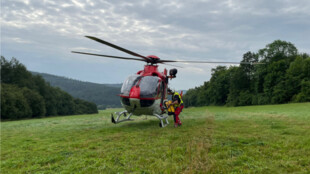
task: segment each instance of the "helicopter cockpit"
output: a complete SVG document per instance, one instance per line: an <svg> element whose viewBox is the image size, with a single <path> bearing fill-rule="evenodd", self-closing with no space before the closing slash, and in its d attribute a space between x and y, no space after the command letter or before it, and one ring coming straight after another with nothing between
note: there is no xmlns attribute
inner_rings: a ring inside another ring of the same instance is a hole
<svg viewBox="0 0 310 174"><path fill-rule="evenodd" d="M158 98L162 97L160 95L163 87L161 82L160 84L160 78L156 76L146 76L134 75L130 75L125 81L121 89L121 95L126 97L130 97L130 92L133 86L134 87L135 86L140 88L140 94L139 98L142 99L154 99L160 97Z"/></svg>

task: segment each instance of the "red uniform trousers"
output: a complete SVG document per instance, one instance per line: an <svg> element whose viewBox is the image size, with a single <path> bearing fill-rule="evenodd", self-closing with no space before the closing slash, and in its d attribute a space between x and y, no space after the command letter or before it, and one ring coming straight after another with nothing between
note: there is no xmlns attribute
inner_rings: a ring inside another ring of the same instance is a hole
<svg viewBox="0 0 310 174"><path fill-rule="evenodd" d="M174 120L175 122L176 123L180 125L182 124L179 118L179 114L181 113L183 108L184 108L184 105L183 104L181 105L180 106L175 108Z"/></svg>

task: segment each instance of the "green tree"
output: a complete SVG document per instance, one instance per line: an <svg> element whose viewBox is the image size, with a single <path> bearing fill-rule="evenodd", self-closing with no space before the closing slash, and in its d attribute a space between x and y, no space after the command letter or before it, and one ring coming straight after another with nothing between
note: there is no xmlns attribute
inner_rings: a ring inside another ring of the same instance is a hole
<svg viewBox="0 0 310 174"><path fill-rule="evenodd" d="M30 89L32 89L34 88L34 84L32 80L32 76L31 73L27 71L26 67L17 60L18 59L12 58L9 63L2 55L1 58L1 82L3 83L10 84L14 84L20 87L26 87Z"/></svg>
<svg viewBox="0 0 310 174"><path fill-rule="evenodd" d="M24 96L27 101L27 102L31 109L32 113L32 117L41 117L45 116L46 112L45 103L44 99L40 94L33 90L31 90L27 88L23 88L22 91Z"/></svg>
<svg viewBox="0 0 310 174"><path fill-rule="evenodd" d="M294 101L299 102L310 102L310 81L308 80L303 80L301 84L301 92L295 97Z"/></svg>
<svg viewBox="0 0 310 174"><path fill-rule="evenodd" d="M211 93L210 98L210 104L217 105L225 105L229 91L229 73L226 67L224 66L218 66L214 69L212 69L212 76L210 80L210 86L209 93Z"/></svg>
<svg viewBox="0 0 310 174"><path fill-rule="evenodd" d="M274 62L269 65L267 69L267 74L264 79L264 92L267 97L269 102L267 103L274 103L272 104L278 103L282 103L286 102L285 97L286 99L286 91L284 83L285 81L285 76L287 68L287 66L285 62L285 60L279 60L281 61ZM275 90L278 89L277 91ZM283 96L278 96L281 95Z"/></svg>
<svg viewBox="0 0 310 174"><path fill-rule="evenodd" d="M22 89L14 85L5 84L1 83L1 119L14 119L31 118L32 113L31 110L30 106L28 104L26 99L23 94Z"/></svg>
<svg viewBox="0 0 310 174"><path fill-rule="evenodd" d="M199 90L197 87L193 89L189 89L186 93L187 94L183 96L183 100L185 107L196 106L198 106L198 90Z"/></svg>
<svg viewBox="0 0 310 174"><path fill-rule="evenodd" d="M62 89L57 88L55 89L54 89L56 93L56 97L57 101L56 105L57 107L57 114L60 115L71 115L75 114L74 109L74 104L75 104L72 96L71 96L67 93L60 90Z"/></svg>
<svg viewBox="0 0 310 174"><path fill-rule="evenodd" d="M289 77L291 77L291 79L294 79L297 85L292 85L296 88L293 88L292 93L297 95L294 95L293 97L293 101L298 102L309 102L310 100L310 58L309 55L306 59L306 57L300 58L300 57L296 59L296 61L292 65L288 71Z"/></svg>
<svg viewBox="0 0 310 174"><path fill-rule="evenodd" d="M297 56L298 52L297 48L291 43L289 42L278 40L276 40L270 44L266 45L266 47L260 50L259 49L258 55L262 62L269 63L274 62L285 59L288 63L288 64L293 61L296 56Z"/></svg>
<svg viewBox="0 0 310 174"><path fill-rule="evenodd" d="M210 92L209 94L210 83L208 82L204 82L204 86L203 84L202 86L197 88L197 92L198 94L197 99L197 103L199 106L203 106L211 104L210 103Z"/></svg>

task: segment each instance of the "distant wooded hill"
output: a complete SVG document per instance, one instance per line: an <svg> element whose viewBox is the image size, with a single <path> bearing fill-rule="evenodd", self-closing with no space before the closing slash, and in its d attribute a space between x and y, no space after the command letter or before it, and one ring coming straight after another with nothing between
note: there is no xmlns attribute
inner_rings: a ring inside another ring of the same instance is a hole
<svg viewBox="0 0 310 174"><path fill-rule="evenodd" d="M109 107L121 107L119 95L118 97L119 92L120 94L120 89L122 85L123 84L102 84L87 82L85 82L64 77L48 74L44 73L32 72L32 74L42 76L46 81L50 83L51 86L58 87L63 90L67 92L71 95L77 98L79 98L90 102L94 102L98 107L99 109L103 109Z"/></svg>

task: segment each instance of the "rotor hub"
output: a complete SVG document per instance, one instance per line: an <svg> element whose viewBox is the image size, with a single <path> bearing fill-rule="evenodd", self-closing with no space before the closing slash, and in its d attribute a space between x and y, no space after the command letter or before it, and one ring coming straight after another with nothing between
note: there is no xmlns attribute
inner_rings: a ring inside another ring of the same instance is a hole
<svg viewBox="0 0 310 174"><path fill-rule="evenodd" d="M148 63L155 64L157 64L159 62L160 58L154 55L150 55L146 57L150 60Z"/></svg>

